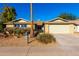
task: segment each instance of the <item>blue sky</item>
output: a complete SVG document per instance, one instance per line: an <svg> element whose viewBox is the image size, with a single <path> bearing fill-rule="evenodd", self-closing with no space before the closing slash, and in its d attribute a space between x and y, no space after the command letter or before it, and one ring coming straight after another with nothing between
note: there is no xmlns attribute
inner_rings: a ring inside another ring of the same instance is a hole
<svg viewBox="0 0 79 59"><path fill-rule="evenodd" d="M67 13L71 13L77 16L78 18L79 16L79 3L33 3L33 19L36 21L39 19L43 21L47 21L52 19L55 18L62 13L66 12ZM27 20L30 20L30 4L28 3L7 3L8 6L11 6L15 8L16 9L17 17L16 16L17 20L19 18L23 18ZM3 8L5 5L6 4L0 4L0 8Z"/></svg>

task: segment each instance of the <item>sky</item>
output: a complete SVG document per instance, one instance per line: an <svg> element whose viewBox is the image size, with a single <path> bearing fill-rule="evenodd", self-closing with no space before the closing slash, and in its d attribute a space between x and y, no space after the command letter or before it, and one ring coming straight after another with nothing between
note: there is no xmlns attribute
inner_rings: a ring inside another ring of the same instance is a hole
<svg viewBox="0 0 79 59"><path fill-rule="evenodd" d="M33 20L36 21L40 20L43 21L48 21L53 19L57 17L62 13L71 13L76 16L79 17L79 3L33 3L32 6L33 4L32 8L33 6L32 12L33 10ZM17 13L16 19L20 18L24 18L25 20L29 20L30 22L30 4L28 3L8 3L6 4L0 3L0 8L2 8L6 5L12 7L14 7L16 9L16 13ZM1 9L0 11L1 13Z"/></svg>

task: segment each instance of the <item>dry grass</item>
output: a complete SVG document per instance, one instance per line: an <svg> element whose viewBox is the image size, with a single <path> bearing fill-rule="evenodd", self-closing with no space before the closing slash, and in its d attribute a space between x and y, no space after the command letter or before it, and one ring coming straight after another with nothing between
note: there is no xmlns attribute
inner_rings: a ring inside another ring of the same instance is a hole
<svg viewBox="0 0 79 59"><path fill-rule="evenodd" d="M56 42L54 42L47 44L42 43L35 39L35 40L32 41L29 45L33 46L34 47L55 47L59 44Z"/></svg>
<svg viewBox="0 0 79 59"><path fill-rule="evenodd" d="M26 47L27 46L27 42L26 41L23 37L19 38L18 38L14 36L10 36L6 38L2 37L0 37L0 47Z"/></svg>
<svg viewBox="0 0 79 59"><path fill-rule="evenodd" d="M10 36L6 38L2 37L0 37L0 47L27 47L27 43L26 39L23 38L25 37L22 37L18 38L14 36ZM54 42L47 44L40 43L39 41L34 38L30 38L30 43L29 44L30 46L39 47L54 47L58 44Z"/></svg>

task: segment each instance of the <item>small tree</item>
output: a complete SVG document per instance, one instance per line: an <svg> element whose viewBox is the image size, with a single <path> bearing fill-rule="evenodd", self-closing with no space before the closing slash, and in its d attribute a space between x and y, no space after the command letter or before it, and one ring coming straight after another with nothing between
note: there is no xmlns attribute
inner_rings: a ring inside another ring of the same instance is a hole
<svg viewBox="0 0 79 59"><path fill-rule="evenodd" d="M7 7L2 8L1 11L3 12L0 12L0 32L2 32L5 27L5 24L4 23L14 20L15 20L16 16L16 12L15 8L6 6Z"/></svg>
<svg viewBox="0 0 79 59"><path fill-rule="evenodd" d="M62 13L57 17L60 17L64 19L71 20L76 20L78 18L76 16L70 13Z"/></svg>
<svg viewBox="0 0 79 59"><path fill-rule="evenodd" d="M0 17L1 19L4 23L10 21L15 20L16 16L16 12L15 8L6 6L6 7L3 8L1 14L0 12Z"/></svg>

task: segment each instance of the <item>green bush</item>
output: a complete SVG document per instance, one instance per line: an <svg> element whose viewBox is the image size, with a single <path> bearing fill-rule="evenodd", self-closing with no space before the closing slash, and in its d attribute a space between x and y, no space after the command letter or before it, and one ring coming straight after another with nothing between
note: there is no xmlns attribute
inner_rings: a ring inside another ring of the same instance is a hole
<svg viewBox="0 0 79 59"><path fill-rule="evenodd" d="M24 28L26 29L22 28L24 29L20 28L5 28L4 31L4 33L9 32L9 35L14 35L18 37L18 39L21 35L22 37L24 33L31 30L29 29L31 28Z"/></svg>
<svg viewBox="0 0 79 59"><path fill-rule="evenodd" d="M18 38L21 33L21 30L18 28L17 27L14 31L15 34Z"/></svg>
<svg viewBox="0 0 79 59"><path fill-rule="evenodd" d="M23 36L25 32L26 32L31 30L28 28L23 29L21 28L15 28L14 32L15 34L15 36L20 37L21 34Z"/></svg>
<svg viewBox="0 0 79 59"><path fill-rule="evenodd" d="M19 28L15 28L14 32L16 33L14 34L20 34L21 33L21 29Z"/></svg>
<svg viewBox="0 0 79 59"><path fill-rule="evenodd" d="M56 42L56 39L54 38L55 37L50 34L40 33L42 34L38 34L36 38L39 42L46 44L54 42Z"/></svg>

